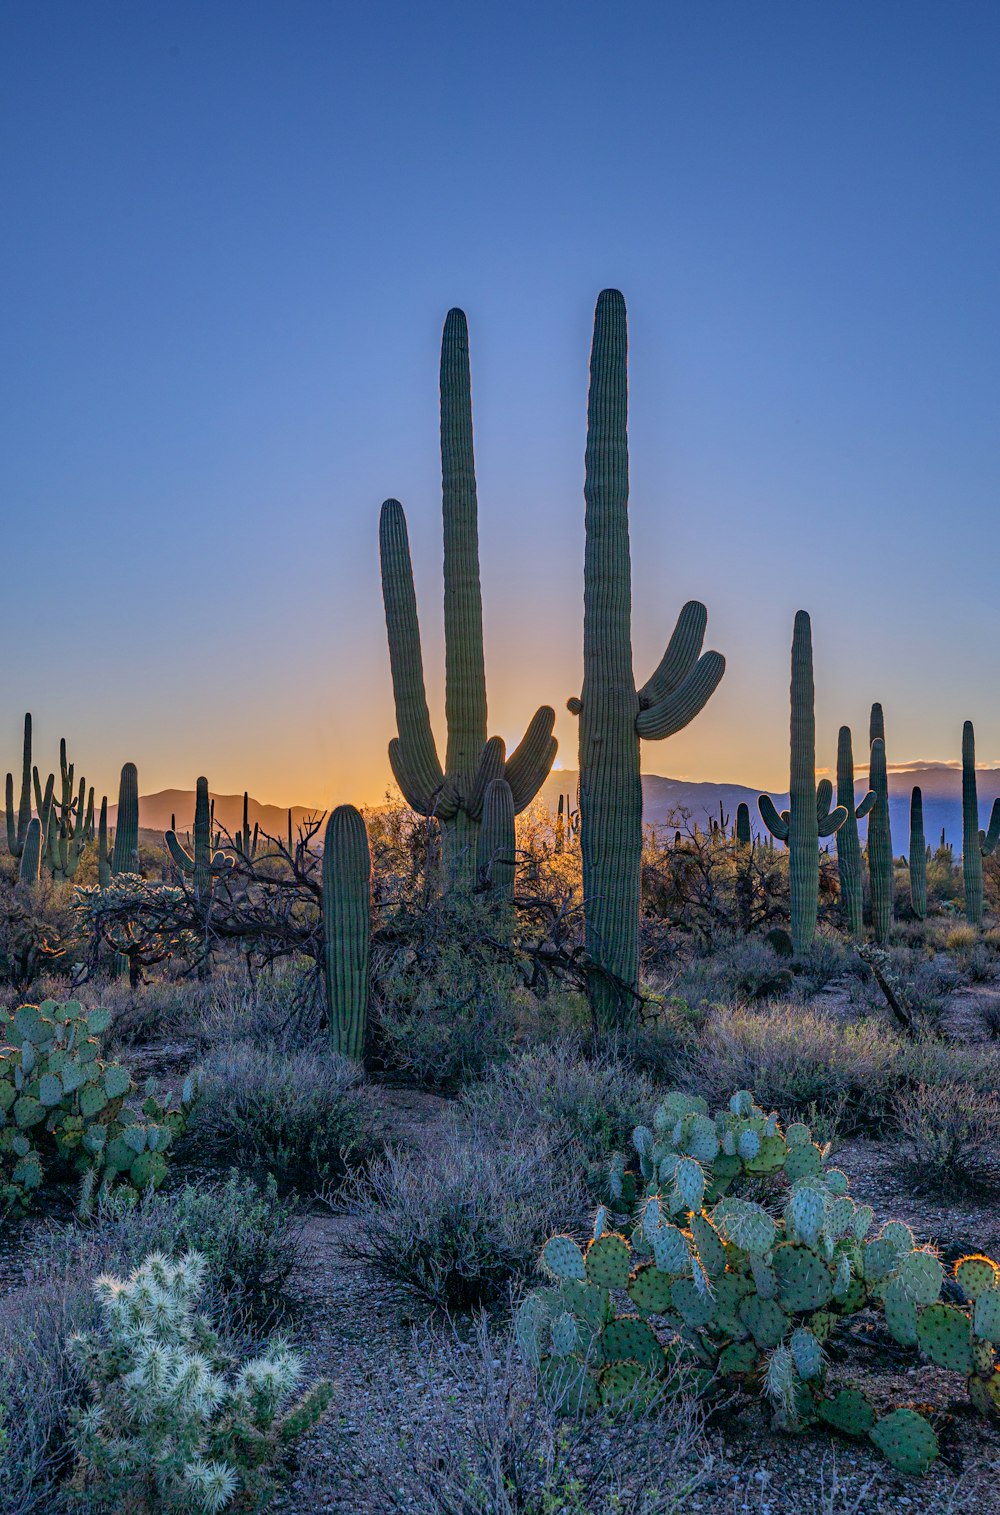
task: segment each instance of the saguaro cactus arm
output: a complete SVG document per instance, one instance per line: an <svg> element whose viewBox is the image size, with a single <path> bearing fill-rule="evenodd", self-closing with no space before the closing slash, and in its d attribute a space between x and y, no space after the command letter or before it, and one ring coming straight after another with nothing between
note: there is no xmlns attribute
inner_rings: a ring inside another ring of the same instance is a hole
<svg viewBox="0 0 1000 1515"><path fill-rule="evenodd" d="M390 763L407 803L420 814L429 814L445 781L431 727L425 689L419 626L406 522L402 505L395 499L387 499L382 506L380 521L380 554L383 596L398 733L390 748Z"/></svg>
<svg viewBox="0 0 1000 1515"><path fill-rule="evenodd" d="M26 712L24 720L22 759L22 776L18 808L15 817L14 802L14 782L12 772L6 775L6 823L8 846L11 855L19 858L22 853L28 826L31 820L32 758L32 716Z"/></svg>
<svg viewBox="0 0 1000 1515"><path fill-rule="evenodd" d="M503 774L511 789L516 814L521 812L534 799L551 769L558 745L552 733L556 714L551 706L542 706L534 715L521 741L507 759Z"/></svg>
<svg viewBox="0 0 1000 1515"><path fill-rule="evenodd" d="M787 811L779 813L770 796L766 794L761 794L758 799L758 807L763 821L769 832L779 840L788 841L790 826L790 815Z"/></svg>
<svg viewBox="0 0 1000 1515"><path fill-rule="evenodd" d="M640 737L653 740L663 739L682 729L691 722L708 701L724 674L725 658L714 650L700 656L707 622L707 610L701 602L689 601L682 608L664 655L652 676L638 692L639 712L636 718L636 729Z"/></svg>
<svg viewBox="0 0 1000 1515"><path fill-rule="evenodd" d="M980 830L979 834L981 854L985 857L990 856L1000 842L1000 797L993 802L989 824L987 831Z"/></svg>

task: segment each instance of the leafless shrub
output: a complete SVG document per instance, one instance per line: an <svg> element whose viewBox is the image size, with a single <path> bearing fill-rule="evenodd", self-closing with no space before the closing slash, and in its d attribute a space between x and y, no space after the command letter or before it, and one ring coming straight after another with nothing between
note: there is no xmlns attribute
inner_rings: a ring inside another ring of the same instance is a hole
<svg viewBox="0 0 1000 1515"><path fill-rule="evenodd" d="M947 1082L935 1084L919 1083L899 1096L896 1113L907 1152L908 1164L918 1186L943 1193L957 1188L978 1189L993 1187L1000 1175L1000 1094L981 1091L967 1083Z"/></svg>

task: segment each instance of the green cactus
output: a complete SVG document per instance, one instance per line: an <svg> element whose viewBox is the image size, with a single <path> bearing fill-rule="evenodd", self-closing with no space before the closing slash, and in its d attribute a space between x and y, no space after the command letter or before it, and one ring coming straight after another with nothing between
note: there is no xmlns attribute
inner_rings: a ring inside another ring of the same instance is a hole
<svg viewBox="0 0 1000 1515"><path fill-rule="evenodd" d="M323 889L322 899L328 1014L332 1047L337 1053L358 1060L364 1054L369 984L371 859L365 821L356 807L345 805L332 810L326 826L322 867Z"/></svg>
<svg viewBox="0 0 1000 1515"><path fill-rule="evenodd" d="M815 712L811 623L807 612L800 610L795 615L791 657L790 810L779 814L770 796L760 795L759 806L762 819L772 835L788 844L792 942L797 953L809 948L815 934L819 887L819 838L835 834L847 818L847 811L843 804L831 809L832 785L826 778L817 785L815 773Z"/></svg>
<svg viewBox="0 0 1000 1515"><path fill-rule="evenodd" d="M112 877L111 866L111 850L109 845L108 826L108 801L106 796L102 797L98 829L97 851L98 871L98 883L101 888L107 887Z"/></svg>
<svg viewBox="0 0 1000 1515"><path fill-rule="evenodd" d="M700 655L708 613L697 601L685 604L661 662L641 690L636 688L631 648L631 570L628 523L627 360L627 319L624 299L617 290L604 290L596 303L591 361L585 469L584 673L581 697L569 700L568 709L580 717L579 746L581 836L586 944L591 965L590 996L596 1019L606 1026L618 1025L635 1006L639 979L638 939L642 837L640 739L661 740L688 725L705 705L724 674L725 659L715 651Z"/></svg>
<svg viewBox="0 0 1000 1515"><path fill-rule="evenodd" d="M85 779L81 775L78 792L74 795L75 765L68 761L66 743L62 738L59 757L60 777L59 799L54 796L54 775L50 776L44 796L39 805L40 818L45 815L45 843L43 863L55 880L67 881L75 875L84 848L94 835L94 791L92 786L88 793ZM40 792L36 773L36 792Z"/></svg>
<svg viewBox="0 0 1000 1515"><path fill-rule="evenodd" d="M1000 841L1000 799L994 801L987 832L980 831L979 824L974 728L969 720L963 726L962 749L963 855L963 870L966 918L972 925L982 927L984 914L984 896L982 858L992 854Z"/></svg>
<svg viewBox="0 0 1000 1515"><path fill-rule="evenodd" d="M248 792L244 792L243 801L243 814L242 827L238 829L235 838L235 849L240 858L248 862L253 861L257 854L259 838L259 824L255 823L251 832L249 821L249 799Z"/></svg>
<svg viewBox="0 0 1000 1515"><path fill-rule="evenodd" d="M8 773L6 779L6 824L8 848L10 855L18 859L22 856L26 835L31 818L32 744L32 716L26 712L24 719L22 774L19 803L15 818L13 774Z"/></svg>
<svg viewBox="0 0 1000 1515"><path fill-rule="evenodd" d="M35 817L31 817L24 838L21 853L18 874L19 883L28 885L37 884L40 878L42 851L41 822Z"/></svg>
<svg viewBox="0 0 1000 1515"><path fill-rule="evenodd" d="M894 857L891 836L884 717L881 704L875 702L871 709L869 734L871 747L869 786L876 796L869 817L866 848L868 863L871 896L873 933L877 943L882 944L888 940L894 917Z"/></svg>
<svg viewBox="0 0 1000 1515"><path fill-rule="evenodd" d="M846 810L846 819L836 834L837 857L841 899L850 936L859 941L863 935L863 888L860 844L857 821L869 814L875 802L875 793L870 788L859 804L855 803L854 770L851 729L842 725L838 737L837 780L837 804Z"/></svg>
<svg viewBox="0 0 1000 1515"><path fill-rule="evenodd" d="M229 868L229 860L224 852L212 850L212 815L207 777L201 776L196 780L196 794L193 855L187 852L172 829L166 832L164 839L173 861L181 872L191 877L194 897L199 902L204 902L209 895L213 876Z"/></svg>
<svg viewBox="0 0 1000 1515"><path fill-rule="evenodd" d="M869 1432L870 1439L896 1470L912 1476L926 1473L938 1455L939 1447L935 1432L925 1417L908 1408L900 1408L877 1421Z"/></svg>
<svg viewBox="0 0 1000 1515"><path fill-rule="evenodd" d="M753 840L749 807L745 802L740 802L737 808L735 828L735 838L739 846L744 847L750 846Z"/></svg>
<svg viewBox="0 0 1000 1515"><path fill-rule="evenodd" d="M431 728L425 693L419 627L405 515L397 499L383 502L380 521L380 551L383 593L398 733L389 748L390 765L407 803L421 815L436 815L443 828L445 883L474 883L476 866L476 844L486 786L492 778L506 778L518 813L535 797L549 771L558 745L553 736L554 710L541 707L516 750L507 758L502 738L487 739L487 710L478 543L478 511L474 462L468 330L463 311L450 310L443 331L440 376L444 567L447 751L442 769Z"/></svg>
<svg viewBox="0 0 1000 1515"><path fill-rule="evenodd" d="M138 852L139 812L138 778L135 764L128 762L121 769L117 816L111 862L111 872L113 876L140 872Z"/></svg>
<svg viewBox="0 0 1000 1515"><path fill-rule="evenodd" d="M911 907L917 920L925 920L927 913L927 861L923 817L922 791L920 786L913 786L911 793L909 851L908 855Z"/></svg>
<svg viewBox="0 0 1000 1515"><path fill-rule="evenodd" d="M508 924L512 923L516 860L515 814L513 795L506 780L499 778L489 781L484 796L480 829L477 844L477 865L480 881L489 887L490 902L495 905L499 914L509 918Z"/></svg>

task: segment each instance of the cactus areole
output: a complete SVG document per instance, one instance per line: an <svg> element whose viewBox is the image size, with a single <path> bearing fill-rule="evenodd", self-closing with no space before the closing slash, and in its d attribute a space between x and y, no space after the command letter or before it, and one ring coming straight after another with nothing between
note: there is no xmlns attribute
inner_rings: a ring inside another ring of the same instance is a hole
<svg viewBox="0 0 1000 1515"><path fill-rule="evenodd" d="M587 952L591 963L590 996L595 1019L606 1026L616 1025L636 1007L639 982L638 940L642 833L640 738L661 739L683 728L701 711L723 675L726 660L715 651L700 655L707 619L706 607L694 601L684 606L663 658L647 684L637 690L633 671L631 637L631 578L628 515L627 366L627 326L625 301L617 290L604 290L597 300L592 345L585 468L585 523L584 674L581 698L568 701L571 712L579 715L580 821Z"/></svg>

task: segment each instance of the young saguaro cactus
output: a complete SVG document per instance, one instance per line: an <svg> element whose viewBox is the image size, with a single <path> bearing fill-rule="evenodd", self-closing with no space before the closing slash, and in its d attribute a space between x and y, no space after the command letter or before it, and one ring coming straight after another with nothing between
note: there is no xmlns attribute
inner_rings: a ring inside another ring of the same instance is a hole
<svg viewBox="0 0 1000 1515"><path fill-rule="evenodd" d="M165 843L175 864L182 872L191 876L196 900L201 901L207 896L213 871L220 871L228 865L226 854L212 851L212 816L207 778L201 775L196 782L196 797L194 827L194 847L193 856L184 848L173 829L165 833Z"/></svg>
<svg viewBox="0 0 1000 1515"><path fill-rule="evenodd" d="M19 804L15 815L14 800L14 781L12 773L8 773L6 779L6 823L8 850L13 857L20 858L23 852L27 830L32 817L32 716L26 712L24 719L22 775Z"/></svg>
<svg viewBox="0 0 1000 1515"><path fill-rule="evenodd" d="M926 841L924 831L922 792L920 786L913 786L911 793L909 847L909 870L911 905L915 917L919 920L925 920L927 912L927 894Z"/></svg>
<svg viewBox="0 0 1000 1515"><path fill-rule="evenodd" d="M750 846L753 840L749 807L745 802L740 802L737 807L734 835L739 846L743 847Z"/></svg>
<svg viewBox="0 0 1000 1515"><path fill-rule="evenodd" d="M791 656L790 809L780 814L768 795L759 796L760 815L771 834L788 844L791 906L791 933L795 952L805 951L813 940L817 920L819 881L819 838L835 834L847 819L847 810L842 804L832 809L833 787L829 780L815 781L815 710L811 622L807 612L800 610L795 615Z"/></svg>
<svg viewBox="0 0 1000 1515"><path fill-rule="evenodd" d="M963 726L962 749L963 855L963 871L966 918L974 926L983 926L984 898L982 858L992 854L1000 841L1000 798L994 801L987 832L979 829L978 798L975 759L975 736L972 722L966 721Z"/></svg>
<svg viewBox="0 0 1000 1515"><path fill-rule="evenodd" d="M871 893L873 930L876 941L882 943L888 939L894 916L894 856L891 836L883 709L880 703L874 703L871 709L869 737L871 746L869 785L875 796L869 819L867 838L867 853Z"/></svg>
<svg viewBox="0 0 1000 1515"><path fill-rule="evenodd" d="M442 769L431 727L425 692L419 626L406 522L402 506L395 498L384 501L380 519L380 552L383 595L398 732L389 747L390 764L406 802L421 815L435 815L442 825L446 882L473 883L476 869L476 843L486 786L500 776L510 785L516 811L524 809L536 795L550 769L558 745L553 737L554 711L546 705L535 714L520 744L508 758L502 738L487 739L487 710L478 537L478 509L474 460L468 330L464 312L453 308L446 317L442 341L440 379L444 568L447 750Z"/></svg>
<svg viewBox="0 0 1000 1515"><path fill-rule="evenodd" d="M859 804L855 805L855 789L852 735L850 727L842 726L838 734L837 790L838 805L846 810L846 819L836 834L837 859L842 903L850 936L859 941L863 935L863 887L860 843L857 822L869 814L877 798L873 790L868 791Z"/></svg>
<svg viewBox="0 0 1000 1515"><path fill-rule="evenodd" d="M355 1060L363 1056L366 1030L369 983L371 860L367 833L363 817L355 807L346 804L332 811L325 830L322 873L323 883L322 903L329 1026L334 1051Z"/></svg>
<svg viewBox="0 0 1000 1515"><path fill-rule="evenodd" d="M608 1026L620 1021L633 1004L639 981L638 939L642 837L640 739L661 740L686 726L704 707L723 675L726 660L716 651L700 655L708 616L704 605L693 601L685 605L660 663L644 686L636 689L631 645L631 569L628 518L629 480L627 426L627 317L623 295L612 289L601 292L596 306L591 357L585 473L584 672L581 696L568 701L570 712L579 715L580 818L586 943L591 964L590 997L596 1019Z"/></svg>

